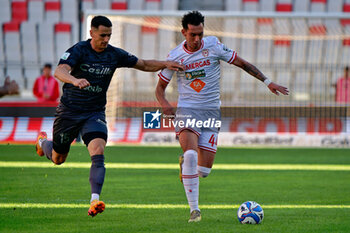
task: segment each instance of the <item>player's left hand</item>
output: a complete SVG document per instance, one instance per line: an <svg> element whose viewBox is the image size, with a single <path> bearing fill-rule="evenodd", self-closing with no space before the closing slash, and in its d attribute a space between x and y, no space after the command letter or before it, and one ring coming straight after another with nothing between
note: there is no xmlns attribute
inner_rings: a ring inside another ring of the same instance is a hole
<svg viewBox="0 0 350 233"><path fill-rule="evenodd" d="M168 70L169 69L175 71L180 71L185 70L185 69L184 65L178 63L173 61L166 61L166 64L165 64Z"/></svg>
<svg viewBox="0 0 350 233"><path fill-rule="evenodd" d="M273 82L271 82L268 86L268 87L272 93L273 93L278 96L279 96L279 93L282 93L284 95L289 95L289 91L287 87L281 86Z"/></svg>

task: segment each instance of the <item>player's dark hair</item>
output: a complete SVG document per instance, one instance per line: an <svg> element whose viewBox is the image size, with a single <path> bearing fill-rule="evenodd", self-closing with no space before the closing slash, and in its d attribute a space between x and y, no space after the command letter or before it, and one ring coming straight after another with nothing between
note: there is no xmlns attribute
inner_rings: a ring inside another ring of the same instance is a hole
<svg viewBox="0 0 350 233"><path fill-rule="evenodd" d="M52 67L53 66L49 63L46 63L44 66L44 68L47 68L51 69Z"/></svg>
<svg viewBox="0 0 350 233"><path fill-rule="evenodd" d="M101 25L107 27L112 27L112 23L111 22L107 17L99 15L100 16L96 16L92 19L91 23L91 27L97 28Z"/></svg>
<svg viewBox="0 0 350 233"><path fill-rule="evenodd" d="M204 16L198 11L192 11L185 14L182 19L182 26L184 29L188 29L188 24L194 25L197 26L201 23L204 25Z"/></svg>

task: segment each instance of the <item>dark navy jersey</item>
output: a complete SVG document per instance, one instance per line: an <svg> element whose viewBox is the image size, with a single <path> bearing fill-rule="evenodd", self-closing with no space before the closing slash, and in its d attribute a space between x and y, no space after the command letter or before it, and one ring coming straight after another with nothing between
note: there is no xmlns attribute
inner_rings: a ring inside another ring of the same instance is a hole
<svg viewBox="0 0 350 233"><path fill-rule="evenodd" d="M63 94L60 101L67 108L74 111L100 111L105 109L106 101L106 93L113 75L116 69L122 67L133 67L137 62L138 58L123 50L110 45L102 52L97 52L93 50L90 43L91 39L86 41L82 41L69 48L62 56L58 64L67 64L72 68L71 75L79 79L86 79L90 84L90 86L82 89L66 82L63 86Z"/></svg>

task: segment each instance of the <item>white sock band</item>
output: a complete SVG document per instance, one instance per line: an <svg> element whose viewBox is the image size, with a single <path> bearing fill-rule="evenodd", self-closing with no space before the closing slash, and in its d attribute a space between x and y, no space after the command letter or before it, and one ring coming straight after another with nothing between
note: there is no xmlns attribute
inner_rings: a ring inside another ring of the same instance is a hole
<svg viewBox="0 0 350 233"><path fill-rule="evenodd" d="M264 80L264 83L267 87L272 81L267 78Z"/></svg>
<svg viewBox="0 0 350 233"><path fill-rule="evenodd" d="M38 143L40 147L42 147L42 143L48 139L39 139Z"/></svg>
<svg viewBox="0 0 350 233"><path fill-rule="evenodd" d="M203 178L207 177L210 173L211 172L211 168L209 168L201 166L198 165L197 169L198 173L199 176Z"/></svg>
<svg viewBox="0 0 350 233"><path fill-rule="evenodd" d="M91 194L91 198L90 202L94 201L95 200L99 200L99 194L95 193L93 193Z"/></svg>

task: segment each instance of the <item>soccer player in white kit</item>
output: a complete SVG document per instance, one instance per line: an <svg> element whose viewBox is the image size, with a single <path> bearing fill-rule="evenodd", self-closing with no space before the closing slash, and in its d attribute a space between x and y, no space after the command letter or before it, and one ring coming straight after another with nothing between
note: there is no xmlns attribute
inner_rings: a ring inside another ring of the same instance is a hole
<svg viewBox="0 0 350 233"><path fill-rule="evenodd" d="M203 37L204 25L204 18L200 12L196 11L192 11L184 15L182 19L182 34L186 39L168 54L168 60L176 61L184 65L185 69L183 72L177 72L177 77L179 97L175 121L184 121L188 118L192 124L183 125L177 124L175 128L180 144L184 154L180 156L180 180L182 181L190 208L190 217L189 222L197 222L201 220L201 213L198 206L199 188L199 176L204 177L208 176L212 167L217 148L217 142L220 125L216 125L215 122L220 119L220 60L236 66L244 70L257 79L265 83L269 90L276 95L281 93L287 96L289 92L287 88L270 81L267 77L253 65L239 57L236 52L228 48L223 44L215 36ZM173 108L165 97L165 90L175 71L164 69L158 74L159 80L156 89L156 96L158 101L162 107L164 115L173 115ZM201 124L197 125L191 120L197 120L201 121L210 120L210 127L204 127Z"/></svg>

